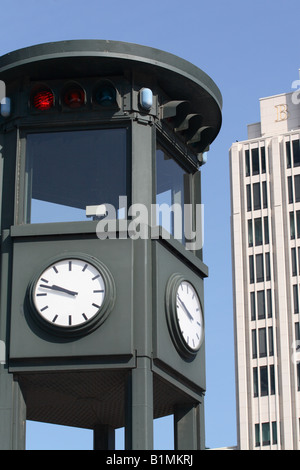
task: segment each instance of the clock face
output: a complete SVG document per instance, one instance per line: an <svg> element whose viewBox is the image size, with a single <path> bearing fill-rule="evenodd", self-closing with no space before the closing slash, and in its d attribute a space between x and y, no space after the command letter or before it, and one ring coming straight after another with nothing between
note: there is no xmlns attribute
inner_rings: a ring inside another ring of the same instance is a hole
<svg viewBox="0 0 300 470"><path fill-rule="evenodd" d="M196 291L190 282L182 280L177 288L176 295L176 315L181 336L189 349L195 352L200 348L203 336L203 316L200 301Z"/></svg>
<svg viewBox="0 0 300 470"><path fill-rule="evenodd" d="M87 260L74 258L62 259L48 266L39 276L35 282L31 294L31 298L37 313L45 322L54 327L60 327L65 330L72 329L91 322L99 313L105 301L107 287L105 281L105 273L99 268Z"/></svg>

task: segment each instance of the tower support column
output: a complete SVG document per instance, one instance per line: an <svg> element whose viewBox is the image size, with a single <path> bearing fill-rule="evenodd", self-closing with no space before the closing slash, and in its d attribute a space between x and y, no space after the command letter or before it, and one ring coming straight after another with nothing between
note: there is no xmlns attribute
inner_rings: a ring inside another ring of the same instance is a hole
<svg viewBox="0 0 300 470"><path fill-rule="evenodd" d="M125 446L126 450L149 450L153 449L153 379L150 359L146 357L139 357L137 360L137 367L132 370L128 379L127 388L126 411L125 440Z"/></svg>
<svg viewBox="0 0 300 470"><path fill-rule="evenodd" d="M26 417L26 407L23 395L18 382L13 376L14 375L8 373L6 368L2 365L0 365L0 442L1 450L25 450L25 439Z"/></svg>
<svg viewBox="0 0 300 470"><path fill-rule="evenodd" d="M175 450L199 450L205 448L204 423L204 416L203 403L198 403L199 404L176 405L174 412L174 434Z"/></svg>

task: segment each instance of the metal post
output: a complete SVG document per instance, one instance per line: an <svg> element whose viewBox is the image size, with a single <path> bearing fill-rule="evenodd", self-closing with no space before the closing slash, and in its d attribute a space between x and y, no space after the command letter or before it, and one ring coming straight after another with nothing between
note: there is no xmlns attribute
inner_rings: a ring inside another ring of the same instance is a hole
<svg viewBox="0 0 300 470"><path fill-rule="evenodd" d="M108 425L104 425L100 424L95 427L94 432L94 441L93 439L94 445L94 450L114 450L115 448L115 430L111 427Z"/></svg>
<svg viewBox="0 0 300 470"><path fill-rule="evenodd" d="M126 406L125 445L126 450L149 450L153 449L153 381L152 372L150 366L150 359L146 357L141 357L137 359L137 367L132 370L128 379Z"/></svg>
<svg viewBox="0 0 300 470"><path fill-rule="evenodd" d="M176 406L174 414L174 434L175 450L197 450L204 449L204 427L202 422L205 416L201 415L201 404L189 404L185 405L180 405Z"/></svg>

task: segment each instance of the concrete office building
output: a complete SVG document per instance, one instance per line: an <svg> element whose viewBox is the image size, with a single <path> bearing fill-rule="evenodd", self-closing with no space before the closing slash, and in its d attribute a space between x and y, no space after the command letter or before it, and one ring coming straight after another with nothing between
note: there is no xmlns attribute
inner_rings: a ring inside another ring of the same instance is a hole
<svg viewBox="0 0 300 470"><path fill-rule="evenodd" d="M234 143L230 149L232 247L236 365L238 449L299 449L300 397L300 368L298 346L300 342L299 317L300 247L300 109L297 92L260 99L261 122L248 126L248 140Z"/></svg>

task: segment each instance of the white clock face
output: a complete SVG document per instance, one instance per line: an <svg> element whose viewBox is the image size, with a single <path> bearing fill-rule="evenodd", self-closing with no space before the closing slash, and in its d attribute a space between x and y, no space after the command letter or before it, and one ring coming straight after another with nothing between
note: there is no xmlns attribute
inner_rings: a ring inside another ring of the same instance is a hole
<svg viewBox="0 0 300 470"><path fill-rule="evenodd" d="M179 328L183 339L187 346L193 351L197 351L201 344L204 330L202 310L199 298L193 286L187 281L181 281L176 293L176 312Z"/></svg>
<svg viewBox="0 0 300 470"><path fill-rule="evenodd" d="M68 258L56 262L45 269L36 282L33 291L33 302L38 313L47 321L53 325L62 327L69 328L83 324L95 317L99 311L104 301L105 295L105 283L100 271L95 266L84 260L72 258Z"/></svg>

